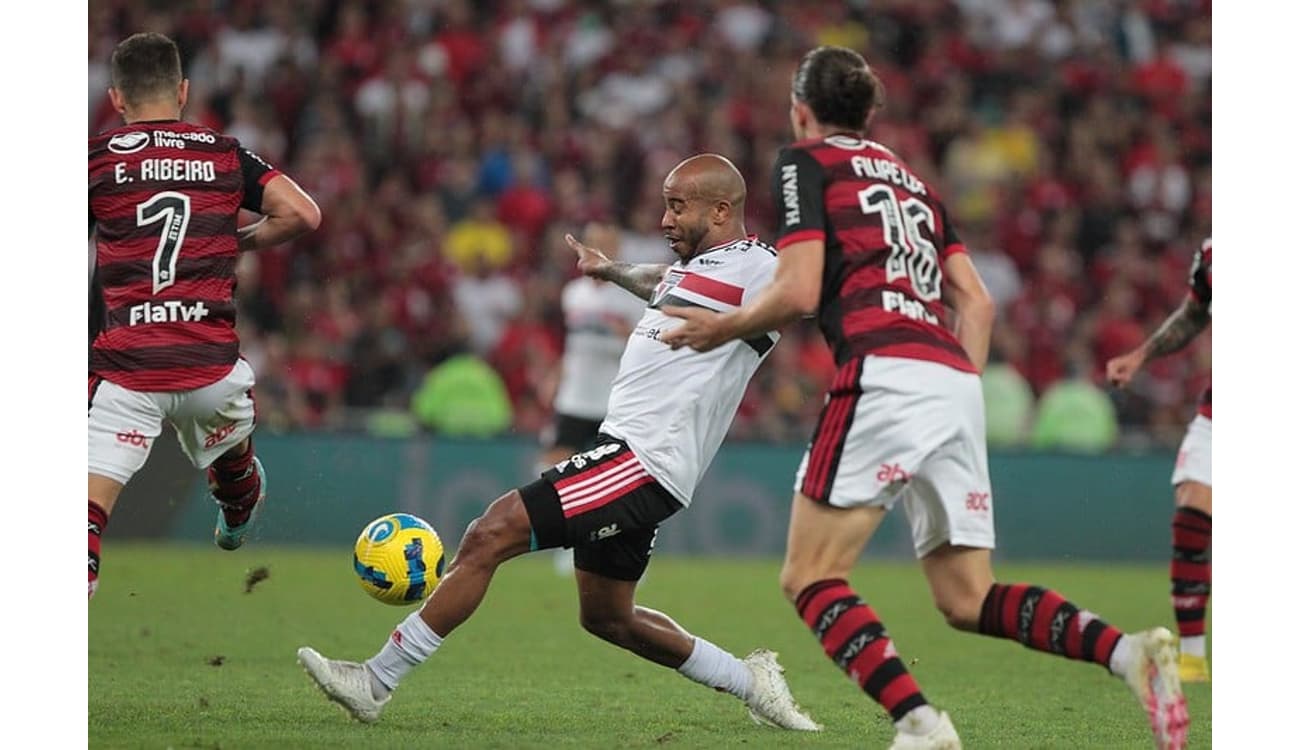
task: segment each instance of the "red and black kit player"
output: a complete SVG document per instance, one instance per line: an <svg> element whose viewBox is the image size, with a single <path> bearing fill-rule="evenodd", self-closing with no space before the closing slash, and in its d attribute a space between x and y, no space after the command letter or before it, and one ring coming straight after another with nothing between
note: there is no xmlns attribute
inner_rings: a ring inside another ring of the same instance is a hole
<svg viewBox="0 0 1300 750"><path fill-rule="evenodd" d="M1205 624L1211 581L1212 462L1211 457L1212 417L1211 388L1207 386L1201 397L1196 416L1190 423L1179 451L1171 480L1175 490L1175 509L1172 523L1171 600L1180 635L1179 675L1185 681L1206 682L1210 680L1205 640ZM1136 349L1107 362L1107 376L1115 386L1126 387L1147 361L1182 350L1211 324L1212 244L1208 237L1194 256L1188 282L1188 292L1181 306L1169 316L1151 337Z"/></svg>
<svg viewBox="0 0 1300 750"><path fill-rule="evenodd" d="M98 582L101 536L122 488L144 464L165 420L174 426L183 450L197 468L207 470L212 496L219 507L214 541L225 550L240 547L265 496L265 474L252 449L254 373L240 354L233 296L239 252L277 245L318 227L319 207L292 180L240 146L234 138L180 120L189 90L175 42L160 34L142 32L119 43L112 54L110 98L126 124L89 139L89 206L96 256L92 285L88 396L88 594L93 596ZM238 227L241 208L263 215L256 223Z"/></svg>
<svg viewBox="0 0 1300 750"><path fill-rule="evenodd" d="M1177 674L1175 638L1163 628L1127 635L1053 591L1033 585L997 583L990 559L994 543L993 500L987 465L981 373L987 359L995 306L936 192L889 149L864 137L868 119L882 98L882 86L859 54L845 48L819 47L804 56L794 76L790 116L797 142L778 153L771 183L778 212L778 266L773 284L742 308L722 315L691 309L673 311L686 322L664 335L671 344L704 350L815 314L839 367L805 456L796 474L786 557L781 577L783 591L830 658L889 713L896 726L894 748L948 748L961 746L949 715L933 709L906 668L877 613L846 580L888 510L901 501L911 526L914 546L938 609L954 629L1018 641L1032 649L1096 663L1125 679L1145 709L1160 749L1184 745L1188 717Z"/></svg>

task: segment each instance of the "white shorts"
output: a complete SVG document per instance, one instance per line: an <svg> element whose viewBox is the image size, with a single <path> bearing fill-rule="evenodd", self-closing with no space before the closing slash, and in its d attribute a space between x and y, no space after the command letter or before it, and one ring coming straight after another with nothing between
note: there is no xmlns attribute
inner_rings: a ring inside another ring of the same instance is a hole
<svg viewBox="0 0 1300 750"><path fill-rule="evenodd" d="M932 362L892 357L867 356L860 362L860 374L848 373L833 384L809 447L796 474L795 490L814 500L842 508L874 506L890 509L901 498L910 523L916 555L921 558L943 544L993 549L995 540L991 490L988 472L982 385L978 376Z"/></svg>
<svg viewBox="0 0 1300 750"><path fill-rule="evenodd" d="M170 422L176 431L182 449L197 469L206 469L222 454L245 439L253 432L255 421L254 401L251 393L255 380L251 366L241 358L223 379L198 389L173 392L141 392L130 390L96 376L91 376L88 413L88 472L108 477L124 484L144 465L165 421Z"/></svg>
<svg viewBox="0 0 1300 750"><path fill-rule="evenodd" d="M1176 486L1186 481L1192 481L1211 486L1212 460L1211 419L1198 414L1190 424L1180 447L1171 480L1172 485Z"/></svg>

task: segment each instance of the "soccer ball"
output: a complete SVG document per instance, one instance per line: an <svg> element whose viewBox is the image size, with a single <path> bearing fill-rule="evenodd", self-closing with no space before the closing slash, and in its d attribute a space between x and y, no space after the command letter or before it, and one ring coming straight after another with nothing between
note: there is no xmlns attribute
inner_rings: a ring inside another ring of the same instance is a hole
<svg viewBox="0 0 1300 750"><path fill-rule="evenodd" d="M376 518L363 529L354 546L354 568L362 588L374 598L387 604L401 606L422 602L437 585L443 572L445 563L444 549L439 536L429 523L411 514L395 513Z"/></svg>

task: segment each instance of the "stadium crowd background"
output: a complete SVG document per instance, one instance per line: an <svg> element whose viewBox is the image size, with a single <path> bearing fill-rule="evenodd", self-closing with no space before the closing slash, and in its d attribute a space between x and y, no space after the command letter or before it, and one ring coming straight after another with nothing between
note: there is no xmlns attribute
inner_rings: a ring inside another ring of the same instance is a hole
<svg viewBox="0 0 1300 750"><path fill-rule="evenodd" d="M112 45L136 30L158 30L178 40L192 88L186 118L229 133L300 182L321 203L322 229L295 243L242 258L238 296L243 353L256 369L259 419L264 429L401 429L432 370L471 353L496 370L508 399L507 430L533 435L548 421L563 338L559 291L575 271L562 235L596 221L621 227L623 257L643 262L670 259L658 229L661 179L678 159L703 150L732 157L749 182L748 229L769 240L774 223L768 172L777 149L788 140L789 78L801 54L816 43L841 44L861 51L886 85L887 101L869 135L894 149L944 196L1000 308L987 383L992 444L1053 444L1033 414L1068 387L1093 415L1113 409L1121 445L1177 445L1210 371L1211 339L1203 335L1184 354L1154 362L1127 395L1104 389L1104 361L1137 345L1180 302L1192 253L1211 230L1210 2L1204 0L876 0L840 3L511 0L473 3L462 0L303 0L155 3L98 0L89 5L89 132L119 124L105 93ZM788 334L755 378L731 432L738 439L805 440L834 367L817 330L809 324ZM1067 404L1055 419L1078 420Z"/></svg>

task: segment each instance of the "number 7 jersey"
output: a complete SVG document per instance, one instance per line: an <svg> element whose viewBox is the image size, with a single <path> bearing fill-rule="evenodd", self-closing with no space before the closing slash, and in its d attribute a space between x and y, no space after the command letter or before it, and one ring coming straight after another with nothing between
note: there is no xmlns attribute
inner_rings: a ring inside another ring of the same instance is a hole
<svg viewBox="0 0 1300 750"><path fill-rule="evenodd" d="M96 241L95 280L101 299L92 301L101 322L90 351L90 372L128 389L147 392L191 390L216 382L230 371L239 356L233 296L238 256L237 223L241 207L260 213L264 185L280 173L241 146L236 139L190 123L170 120L132 123L89 139L89 217Z"/></svg>
<svg viewBox="0 0 1300 750"><path fill-rule="evenodd" d="M844 135L801 141L781 150L774 167L772 189L778 213L777 250L802 241L823 240L825 255L818 323L839 366L870 354L933 361L967 372L977 372L948 326L942 298L942 262L952 254L966 251L936 194L893 153L876 142Z"/></svg>

